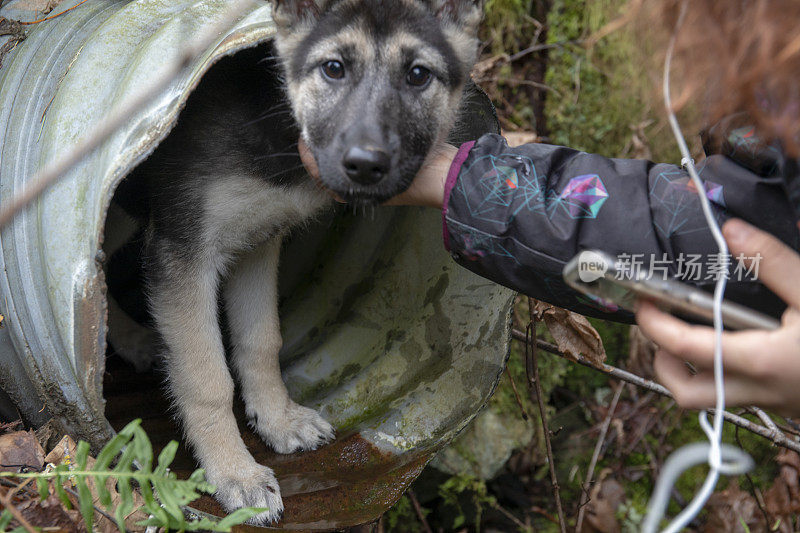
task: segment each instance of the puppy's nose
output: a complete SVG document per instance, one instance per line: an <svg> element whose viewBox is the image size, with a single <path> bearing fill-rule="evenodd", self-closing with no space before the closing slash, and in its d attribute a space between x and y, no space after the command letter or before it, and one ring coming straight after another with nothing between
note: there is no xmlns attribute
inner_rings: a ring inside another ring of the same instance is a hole
<svg viewBox="0 0 800 533"><path fill-rule="evenodd" d="M355 145L348 150L343 159L343 164L347 175L355 182L362 185L371 185L376 184L382 180L389 171L391 162L390 155L381 150L369 150Z"/></svg>

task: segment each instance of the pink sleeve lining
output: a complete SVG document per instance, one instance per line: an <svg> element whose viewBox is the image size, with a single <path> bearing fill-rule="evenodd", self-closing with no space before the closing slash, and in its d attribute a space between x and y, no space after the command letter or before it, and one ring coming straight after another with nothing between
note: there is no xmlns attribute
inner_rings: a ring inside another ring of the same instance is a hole
<svg viewBox="0 0 800 533"><path fill-rule="evenodd" d="M450 249L449 236L446 220L449 204L449 199L453 188L456 182L462 166L476 142L470 141L461 145L450 167L445 184L442 211L443 239L445 248L449 253Z"/></svg>

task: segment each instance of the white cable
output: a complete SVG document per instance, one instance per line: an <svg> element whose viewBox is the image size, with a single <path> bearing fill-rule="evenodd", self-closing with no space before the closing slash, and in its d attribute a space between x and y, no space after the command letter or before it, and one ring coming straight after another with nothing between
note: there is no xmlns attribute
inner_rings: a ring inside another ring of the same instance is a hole
<svg viewBox="0 0 800 533"><path fill-rule="evenodd" d="M664 533L673 533L681 530L699 513L715 488L720 473L738 474L748 470L753 461L745 452L733 453L726 447L729 462L723 464L722 437L723 414L725 406L725 396L722 351L722 333L723 329L721 309L726 283L728 248L717 222L713 216L704 185L699 177L672 107L670 92L670 78L671 62L678 33L686 14L688 2L684 0L676 27L669 44L664 70L664 97L670 124L683 158L682 163L686 168L699 195L703 213L719 250L719 277L716 282L714 293L713 320L715 333L714 368L716 403L713 427L709 424L706 411L700 412L700 424L709 440L707 453L710 470L702 487L690 503L665 529ZM692 459L699 452L698 444L685 446L673 453L668 462L678 469L671 478L666 477L658 483L650 502L647 515L643 524L643 531L648 533L656 531L667 505L672 487L678 476L693 464ZM746 456L749 462L743 460L741 456Z"/></svg>

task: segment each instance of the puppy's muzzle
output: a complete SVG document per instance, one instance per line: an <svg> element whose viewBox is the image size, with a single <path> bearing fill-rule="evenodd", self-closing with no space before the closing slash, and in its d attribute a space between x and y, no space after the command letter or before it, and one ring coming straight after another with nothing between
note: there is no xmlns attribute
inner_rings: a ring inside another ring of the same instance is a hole
<svg viewBox="0 0 800 533"><path fill-rule="evenodd" d="M345 172L350 179L356 183L362 185L375 185L384 179L389 172L391 167L391 156L385 151L377 149L367 149L360 146L353 146L347 150L342 162Z"/></svg>

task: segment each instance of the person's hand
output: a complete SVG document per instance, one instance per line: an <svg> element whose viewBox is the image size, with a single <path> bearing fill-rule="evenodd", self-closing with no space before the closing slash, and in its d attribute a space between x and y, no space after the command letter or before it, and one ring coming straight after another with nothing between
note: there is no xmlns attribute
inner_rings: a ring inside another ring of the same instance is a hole
<svg viewBox="0 0 800 533"><path fill-rule="evenodd" d="M731 220L724 225L723 232L734 257L740 253L747 257L753 257L760 253L759 279L788 304L780 329L772 331L755 330L723 333L722 342L726 403L730 405L758 405L785 414L800 414L800 256L774 237L751 226L740 220ZM713 359L715 337L713 328L690 325L668 314L661 312L650 302L641 302L635 317L643 333L659 346L654 364L658 380L673 393L678 404L687 408L706 408L715 406ZM698 370L696 375L690 375L685 362L691 363Z"/></svg>
<svg viewBox="0 0 800 533"><path fill-rule="evenodd" d="M445 184L450 167L458 150L453 146L443 143L434 147L412 183L406 191L390 199L384 205L418 205L442 208ZM309 174L324 188L324 184L320 180L318 168L312 152L301 138L298 147L301 158ZM339 203L344 201L325 188Z"/></svg>

